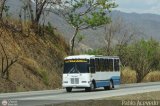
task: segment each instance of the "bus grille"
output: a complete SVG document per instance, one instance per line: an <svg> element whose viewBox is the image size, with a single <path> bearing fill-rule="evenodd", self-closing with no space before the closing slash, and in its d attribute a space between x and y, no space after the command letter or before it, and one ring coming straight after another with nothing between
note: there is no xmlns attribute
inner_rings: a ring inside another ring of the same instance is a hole
<svg viewBox="0 0 160 106"><path fill-rule="evenodd" d="M71 84L79 84L79 78L71 78Z"/></svg>

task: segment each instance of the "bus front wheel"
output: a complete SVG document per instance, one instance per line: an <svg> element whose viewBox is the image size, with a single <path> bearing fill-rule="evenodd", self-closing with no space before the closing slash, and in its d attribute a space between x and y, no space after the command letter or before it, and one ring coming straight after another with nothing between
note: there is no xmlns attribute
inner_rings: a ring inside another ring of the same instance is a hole
<svg viewBox="0 0 160 106"><path fill-rule="evenodd" d="M92 82L90 86L91 87L86 87L85 90L86 92L90 92L94 90L95 88L94 84Z"/></svg>
<svg viewBox="0 0 160 106"><path fill-rule="evenodd" d="M66 91L69 92L73 91L72 90L72 87L66 87Z"/></svg>

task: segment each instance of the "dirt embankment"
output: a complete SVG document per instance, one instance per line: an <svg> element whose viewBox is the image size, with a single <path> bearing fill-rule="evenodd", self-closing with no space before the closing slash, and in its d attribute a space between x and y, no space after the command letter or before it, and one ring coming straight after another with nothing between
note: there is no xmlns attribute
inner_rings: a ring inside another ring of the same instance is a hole
<svg viewBox="0 0 160 106"><path fill-rule="evenodd" d="M5 92L11 92L24 91L35 90L52 89L59 88L61 85L61 77L62 73L63 59L67 54L69 50L69 46L61 35L56 29L52 29L50 28L49 30L46 28L43 36L33 33L35 32L31 29L28 29L22 32L18 31L18 26L15 22L8 24L12 27L7 27L0 24L0 44L1 42L0 51L0 76L2 76L2 68L5 69L7 65L7 59L9 64L14 60L17 59L17 61L10 67L9 68L9 79L7 80L4 78L0 77L0 93ZM7 54L7 58L6 60L6 56ZM3 50L4 47L4 52ZM2 65L3 62L3 67Z"/></svg>

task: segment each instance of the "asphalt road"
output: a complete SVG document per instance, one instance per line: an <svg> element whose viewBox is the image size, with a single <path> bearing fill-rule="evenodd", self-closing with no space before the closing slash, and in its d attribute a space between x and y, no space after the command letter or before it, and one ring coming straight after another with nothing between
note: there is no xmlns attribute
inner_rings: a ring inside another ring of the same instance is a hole
<svg viewBox="0 0 160 106"><path fill-rule="evenodd" d="M0 94L0 100L7 100L10 104L14 104L17 106L43 106L46 104L53 104L66 102L70 101L83 100L88 100L101 99L109 97L126 95L130 94L134 94L148 92L156 91L160 91L160 82L154 82L152 83L147 83L131 84L121 85L112 90L103 90L103 88L98 89L92 92L85 92L84 89L74 89L73 92L69 93L66 92L65 89L54 90L36 91L27 92L13 93L6 93ZM0 104L1 106L1 102Z"/></svg>

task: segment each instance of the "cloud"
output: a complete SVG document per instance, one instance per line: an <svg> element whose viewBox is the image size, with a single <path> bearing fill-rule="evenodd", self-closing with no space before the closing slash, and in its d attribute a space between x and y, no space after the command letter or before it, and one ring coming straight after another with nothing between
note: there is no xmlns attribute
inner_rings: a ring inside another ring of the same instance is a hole
<svg viewBox="0 0 160 106"><path fill-rule="evenodd" d="M145 0L146 4L149 5L153 5L158 3L160 1L158 0Z"/></svg>
<svg viewBox="0 0 160 106"><path fill-rule="evenodd" d="M160 0L116 0L116 3L120 6L115 9L118 10L125 12L130 12L143 13L147 13L160 14Z"/></svg>

